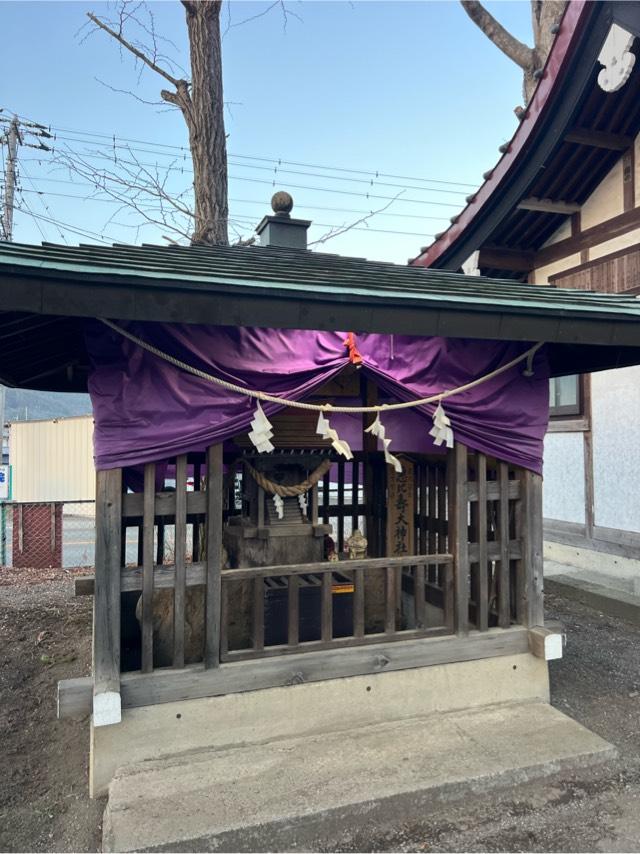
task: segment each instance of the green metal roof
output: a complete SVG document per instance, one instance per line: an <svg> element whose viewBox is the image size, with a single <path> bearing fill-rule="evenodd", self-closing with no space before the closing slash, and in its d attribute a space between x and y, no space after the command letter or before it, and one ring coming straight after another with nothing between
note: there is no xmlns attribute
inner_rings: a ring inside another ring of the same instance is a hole
<svg viewBox="0 0 640 854"><path fill-rule="evenodd" d="M127 246L123 245L69 247L47 244L40 246L0 242L0 275L7 264L23 271L35 269L42 274L79 273L90 276L130 277L173 282L184 285L212 285L230 283L247 288L269 286L298 294L320 286L328 292L391 299L407 296L428 301L524 308L534 307L545 310L591 312L640 317L640 300L631 297L515 283L511 280L480 277L308 251L248 246L230 247Z"/></svg>
<svg viewBox="0 0 640 854"><path fill-rule="evenodd" d="M557 374L640 362L640 298L538 286L302 250L263 247L93 246L32 245L0 243L0 377L11 383L30 385L35 375L23 371L24 360L33 357L38 345L52 347L64 363L81 365L85 346L73 341L78 318L104 316L109 318L291 328L329 329L529 341L543 340L552 343L552 363ZM39 328L35 315L46 316L46 327L19 361L3 344L3 329L19 330L22 322L32 330ZM58 386L59 378L44 383Z"/></svg>

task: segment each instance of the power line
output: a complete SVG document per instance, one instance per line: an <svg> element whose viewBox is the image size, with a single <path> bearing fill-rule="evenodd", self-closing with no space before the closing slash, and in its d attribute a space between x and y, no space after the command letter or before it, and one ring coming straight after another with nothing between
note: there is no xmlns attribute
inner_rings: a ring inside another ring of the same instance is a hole
<svg viewBox="0 0 640 854"><path fill-rule="evenodd" d="M422 232L411 232L388 229L381 229L364 226L351 226L349 230L373 233L390 234L402 236L423 237L431 236ZM28 209L27 213L34 217L56 225L61 225L70 230L74 230L71 226L53 218L35 214ZM348 228L348 223L331 223L313 222L312 227L332 229ZM243 223L247 226L250 226L253 231L259 217L244 217L232 216L231 218L238 223ZM161 229L163 224L150 222L143 225L154 226ZM94 236L100 239L96 233L83 229L86 235ZM109 239L103 242L110 243ZM123 225L122 223L114 223L116 224ZM18 211L22 208L16 208ZM81 231L76 229L77 233Z"/></svg>
<svg viewBox="0 0 640 854"><path fill-rule="evenodd" d="M428 192L459 196L465 196L472 187L465 185L467 189L444 189L440 187L419 186L394 183L378 179L383 176L378 173L361 173L365 174L372 174L370 178L352 177L344 175L323 174L305 169L295 169L283 168L281 164L289 164L289 161L278 161L267 158L240 158L229 153L229 165L240 168L264 171L287 175L299 175L329 180L364 184L371 186L391 187L397 189L408 189L420 192ZM167 153L159 152L145 148L135 148L128 146L116 146L127 152L136 153L151 154L157 156L172 156ZM233 162L234 160L247 159L260 160L277 164L275 167L243 162ZM77 143L86 141L56 135L56 139ZM334 169L334 167L310 166L310 168L323 169ZM333 171L348 172L356 172L356 170L349 170L341 168ZM115 153L113 157L108 159L118 161ZM93 156L85 151L84 156ZM112 145L103 147L112 149ZM307 164L299 164L303 167ZM415 180L408 178L404 180Z"/></svg>
<svg viewBox="0 0 640 854"><path fill-rule="evenodd" d="M453 208L460 207L454 202L440 202L427 199L419 199L362 192L306 185L294 184L288 182L287 187L294 189L304 189L319 192L330 193L384 201L400 201L406 203ZM229 174L230 179L271 186L275 188L278 184L275 179L269 180ZM142 168L157 169L157 164L126 160L122 158L114 162L137 169ZM82 154L69 149L68 155L84 156L89 159L111 160L104 153ZM194 174L192 169L182 167L168 166L162 168L166 172L177 172L188 175ZM109 176L103 173L102 176L105 180L109 180ZM100 167L95 167L98 171Z"/></svg>
<svg viewBox="0 0 640 854"><path fill-rule="evenodd" d="M236 154L230 151L228 156L243 159L299 167L307 169L317 169L363 175L373 178L388 178L398 180L419 182L461 187L466 189L459 192L465 192L471 189L476 189L475 185L469 182L456 181L417 176L400 175L377 170L366 170L347 167L304 162L277 157L268 157L256 155ZM68 133L86 137L95 137L112 141L112 147L130 147L119 145L116 140L129 144L150 146L157 148L180 153L186 156L190 156L190 149L185 146L179 146L145 140L132 139L118 135L64 128L58 128L53 126L48 129L56 134L57 138L66 139L60 135ZM93 144L90 140L72 140Z"/></svg>
<svg viewBox="0 0 640 854"><path fill-rule="evenodd" d="M39 218L34 214L29 206L27 201L22 194L24 191L20 191L21 200L24 206L24 209L18 208L22 212L27 212L32 218L44 242L47 242L47 238L39 221Z"/></svg>
<svg viewBox="0 0 640 854"><path fill-rule="evenodd" d="M33 188L33 190L29 190L21 189L21 194L26 207L28 207L27 202L23 195L25 191L37 194L38 198L46 213L51 217L54 217L46 202L44 196L45 195L42 191L38 191L33 181L22 164L22 172ZM63 241L68 244L66 236L58 226L58 232Z"/></svg>
<svg viewBox="0 0 640 854"><path fill-rule="evenodd" d="M347 213L365 215L374 214L378 217L390 217L404 219L448 221L446 217L439 217L424 215L393 213L385 211L377 212L372 210L339 208L313 205L297 204L296 208L302 210L317 210L326 212ZM122 204L122 202L115 199L93 198L89 195L60 193L35 189L32 181L33 190L23 190L24 192L35 193L41 196L65 198L114 204ZM96 190L95 185L85 182L77 182L63 179L41 178L39 182L49 182L60 183L78 187L84 186ZM265 200L249 200L230 197L228 201L235 204L247 204L256 205L264 208Z"/></svg>
<svg viewBox="0 0 640 854"><path fill-rule="evenodd" d="M109 238L105 239L104 235L100 235L87 229L83 229L58 220L28 211L26 212L35 218L62 227L71 232L77 234L82 237L91 237L107 245L111 245L117 243L123 243L123 241L116 241ZM16 210L25 212L23 208L16 206Z"/></svg>

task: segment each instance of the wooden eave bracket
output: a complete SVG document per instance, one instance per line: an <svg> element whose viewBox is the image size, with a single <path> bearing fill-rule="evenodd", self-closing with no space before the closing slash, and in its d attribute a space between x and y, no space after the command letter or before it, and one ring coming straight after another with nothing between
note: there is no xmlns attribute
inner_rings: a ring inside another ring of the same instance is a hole
<svg viewBox="0 0 640 854"><path fill-rule="evenodd" d="M533 211L557 214L569 215L580 211L581 207L579 204L553 200L544 198L529 197L522 200L517 206L519 210Z"/></svg>

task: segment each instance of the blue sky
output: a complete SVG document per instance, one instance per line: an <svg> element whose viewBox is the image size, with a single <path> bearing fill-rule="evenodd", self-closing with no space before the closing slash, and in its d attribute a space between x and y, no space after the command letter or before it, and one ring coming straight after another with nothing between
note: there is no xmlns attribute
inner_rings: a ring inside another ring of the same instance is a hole
<svg viewBox="0 0 640 854"><path fill-rule="evenodd" d="M234 1L223 10L223 29L231 22L223 43L225 100L229 102L225 117L230 157L230 207L235 230L246 237L268 208L273 189L289 189L297 203L293 213L314 221L311 240L385 205L388 199L403 193L387 210L355 229L324 244L325 251L403 263L441 230L498 157L498 146L511 136L517 124L512 109L521 102L521 73L473 25L457 2L290 2L287 24L277 9L244 24L240 22L267 9L268 3ZM180 148L187 145L186 129L179 113L144 104L103 86L96 77L116 89L131 89L141 98L155 101L165 82L148 70L139 78L131 61L105 33L94 33L82 42L86 11L108 17L114 10L108 4L83 2L23 2L0 2L3 42L0 71L4 83L0 106L57 130L56 153L66 148L102 164L115 135L117 146L132 138L137 158L148 164L173 165L169 186L176 191L189 187L188 162ZM91 242L95 240L162 243L166 228L134 229L138 218L107 203L86 199L91 189L56 163L54 156L22 147L19 204L14 231L15 241ZM151 2L157 31L173 40L166 50L186 67L189 62L183 10L178 2ZM530 6L524 2L487 3L488 8L520 39L530 41ZM70 227L88 231L85 237L72 232ZM49 219L67 224L56 227Z"/></svg>

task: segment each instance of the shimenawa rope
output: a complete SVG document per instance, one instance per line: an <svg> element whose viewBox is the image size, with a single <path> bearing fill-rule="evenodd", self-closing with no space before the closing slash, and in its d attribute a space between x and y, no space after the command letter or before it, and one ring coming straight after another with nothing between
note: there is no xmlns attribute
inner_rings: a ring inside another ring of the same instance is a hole
<svg viewBox="0 0 640 854"><path fill-rule="evenodd" d="M265 491L283 497L296 497L304 494L310 489L315 486L331 467L331 460L327 459L322 462L304 481L297 485L286 485L277 484L270 480L263 474L258 471L245 461L244 464L251 475L254 479Z"/></svg>

